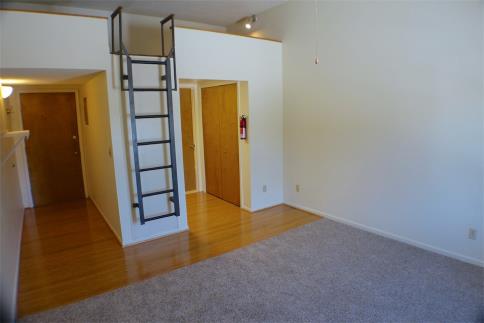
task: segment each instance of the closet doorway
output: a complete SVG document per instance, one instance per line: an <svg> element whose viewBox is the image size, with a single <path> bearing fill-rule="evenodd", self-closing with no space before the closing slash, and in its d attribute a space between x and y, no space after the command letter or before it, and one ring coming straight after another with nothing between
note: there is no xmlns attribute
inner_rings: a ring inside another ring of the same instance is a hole
<svg viewBox="0 0 484 323"><path fill-rule="evenodd" d="M235 205L240 206L240 182L238 132L237 91L237 83L202 88L201 93L202 101L203 139L204 149L206 192Z"/></svg>

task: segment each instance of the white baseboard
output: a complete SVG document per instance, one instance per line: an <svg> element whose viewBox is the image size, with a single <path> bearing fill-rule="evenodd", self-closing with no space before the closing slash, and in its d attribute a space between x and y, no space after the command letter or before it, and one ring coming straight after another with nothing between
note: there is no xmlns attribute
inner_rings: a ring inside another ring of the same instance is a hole
<svg viewBox="0 0 484 323"><path fill-rule="evenodd" d="M129 242L125 244L123 244L123 247L133 246L134 245L150 241L154 240L171 235L180 233L184 232L189 231L188 227L184 227L186 228L177 229L172 231L162 233L158 235L155 235L145 239L139 240L133 242Z"/></svg>
<svg viewBox="0 0 484 323"><path fill-rule="evenodd" d="M122 239L115 230L107 219L104 213L95 200L91 195L89 198L93 203L99 212L102 216L104 220L115 236L120 244L123 245Z"/></svg>
<svg viewBox="0 0 484 323"><path fill-rule="evenodd" d="M240 206L240 208L246 211L251 212L253 211L248 207L246 206Z"/></svg>
<svg viewBox="0 0 484 323"><path fill-rule="evenodd" d="M282 203L277 203L262 207L261 208L257 208L255 209L244 206L240 206L240 208L249 212L253 213L264 210L284 204L284 203L280 202Z"/></svg>
<svg viewBox="0 0 484 323"><path fill-rule="evenodd" d="M348 225L359 229L410 245L432 252L442 255L468 263L482 267L484 267L484 261L479 259L466 256L450 251L432 246L415 240L404 237L375 228L350 220L323 212L318 210L306 207L290 202L284 202L289 206L323 217L333 220L333 221Z"/></svg>

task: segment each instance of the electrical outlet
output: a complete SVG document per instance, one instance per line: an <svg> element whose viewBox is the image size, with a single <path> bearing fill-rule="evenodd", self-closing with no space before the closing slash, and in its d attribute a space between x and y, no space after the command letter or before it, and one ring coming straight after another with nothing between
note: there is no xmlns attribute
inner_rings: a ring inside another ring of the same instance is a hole
<svg viewBox="0 0 484 323"><path fill-rule="evenodd" d="M295 187L296 192L300 192L300 186L298 183Z"/></svg>
<svg viewBox="0 0 484 323"><path fill-rule="evenodd" d="M468 238L472 240L476 240L477 236L477 230L473 228L469 228L468 234Z"/></svg>
<svg viewBox="0 0 484 323"><path fill-rule="evenodd" d="M264 184L262 188L263 193L264 192L267 192L267 185Z"/></svg>

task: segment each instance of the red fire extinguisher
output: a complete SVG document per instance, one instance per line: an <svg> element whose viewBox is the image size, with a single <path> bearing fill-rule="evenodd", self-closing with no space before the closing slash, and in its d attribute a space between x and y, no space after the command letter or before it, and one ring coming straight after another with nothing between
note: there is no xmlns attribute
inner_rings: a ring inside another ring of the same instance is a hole
<svg viewBox="0 0 484 323"><path fill-rule="evenodd" d="M247 117L246 115L242 115L240 118L240 139L245 140L247 139Z"/></svg>

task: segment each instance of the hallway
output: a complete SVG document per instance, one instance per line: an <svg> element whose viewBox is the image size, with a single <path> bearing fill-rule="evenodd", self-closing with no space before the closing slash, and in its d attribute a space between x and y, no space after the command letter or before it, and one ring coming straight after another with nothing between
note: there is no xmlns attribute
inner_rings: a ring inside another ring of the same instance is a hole
<svg viewBox="0 0 484 323"><path fill-rule="evenodd" d="M20 277L18 297L18 313L19 317L83 299L219 255L255 242L272 237L288 230L320 219L320 217L282 205L251 214L231 204L205 193L187 194L188 219L190 231L123 248L121 246L91 201L79 201L52 206L26 210L23 231L20 267Z"/></svg>

